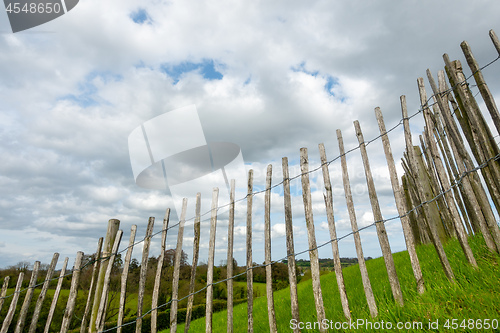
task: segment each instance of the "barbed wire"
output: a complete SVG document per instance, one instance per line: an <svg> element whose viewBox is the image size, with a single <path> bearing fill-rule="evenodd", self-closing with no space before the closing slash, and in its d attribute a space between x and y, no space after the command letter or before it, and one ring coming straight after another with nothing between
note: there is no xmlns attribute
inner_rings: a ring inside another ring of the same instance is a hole
<svg viewBox="0 0 500 333"><path fill-rule="evenodd" d="M500 59L500 55L468 76L462 81L447 89L436 94L431 95L423 105L413 114L405 118L400 119L398 123L383 133L350 149L330 160L311 170L283 180L282 181L262 190L252 192L241 198L215 208L216 211L245 200L250 196L255 196L259 194L264 193L280 186L286 181L296 180L300 177L314 173L321 169L325 164L329 165L339 159L359 149L363 144L367 146L371 143L390 133L402 125L405 120L409 120L421 113L425 109L437 104L437 100L429 104L434 97L449 94L458 86L464 84L469 84L468 80L478 72L490 66ZM242 272L226 279L218 281L204 287L197 291L177 300L172 300L155 308L150 310L134 321L102 331L105 332L135 323L139 318L143 318L153 311L169 305L174 301L181 301L191 296L199 293L211 286L219 284L235 278L245 274L250 270L268 266L279 262L285 260L290 257L295 257L311 251L314 251L327 245L335 241L339 241L356 233L352 231L340 237L335 238L321 244L313 248L294 253L268 263L248 267ZM62 276L54 277L50 279L18 291L15 291L11 294L0 298L1 299L7 299L13 296L17 293L22 293L29 289L34 289L46 283L65 278L72 275L76 271L82 271L87 267L94 264L98 261L102 262L108 260L113 256L118 255L143 242L148 238L152 238L164 232L177 227L180 223L195 220L196 216L182 220L170 226L140 240L115 253L90 260L79 269L73 269L68 273ZM500 153L478 166L463 173L459 179L454 181L449 189L441 192L432 199L422 202L407 213L382 220L374 222L366 226L359 228L356 232L358 233L374 226L378 223L384 223L403 218L424 205L435 201L460 184L465 176L486 167L489 162L500 158ZM211 213L214 209L211 209L199 216L202 217ZM496 135L492 140L500 135ZM474 97L480 93L478 92Z"/></svg>

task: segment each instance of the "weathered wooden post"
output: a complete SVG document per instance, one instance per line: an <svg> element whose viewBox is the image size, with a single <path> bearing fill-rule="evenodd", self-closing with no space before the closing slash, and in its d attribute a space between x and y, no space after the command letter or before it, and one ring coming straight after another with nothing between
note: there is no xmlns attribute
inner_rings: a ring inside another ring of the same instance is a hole
<svg viewBox="0 0 500 333"><path fill-rule="evenodd" d="M359 144L360 144L360 150L362 157L371 205L378 237L387 271L390 284L394 299L402 307L404 304L403 298L391 250L379 204L369 163L366 147L361 129L358 121L354 121L354 125Z"/></svg>
<svg viewBox="0 0 500 333"><path fill-rule="evenodd" d="M377 307L367 270L362 247L361 239L359 234L355 211L350 184L349 176L342 135L340 129L336 130L341 160L344 191L352 230L355 244L360 271L364 290L371 317L373 318L377 317L378 313Z"/></svg>
<svg viewBox="0 0 500 333"><path fill-rule="evenodd" d="M118 328L117 329L117 333L122 333L122 327L124 316L125 305L126 297L126 290L129 268L134 245L137 229L137 225L132 225L131 230L130 238L129 239L129 243L123 266L123 270L121 276L120 302L118 316L117 324Z"/></svg>
<svg viewBox="0 0 500 333"><path fill-rule="evenodd" d="M73 316L75 306L76 302L79 280L81 273L82 258L84 253L79 250L76 257L75 262L72 273L72 279L71 284L70 291L64 314L62 323L60 333L66 333L69 329L70 323Z"/></svg>
<svg viewBox="0 0 500 333"><path fill-rule="evenodd" d="M320 144L319 147L320 157L322 165L322 170L326 195L324 195L328 224L331 242L335 273L343 310L346 319L351 319L351 315L346 291L340 258L333 210L333 199L332 188L324 144Z"/></svg>
<svg viewBox="0 0 500 333"><path fill-rule="evenodd" d="M300 322L297 285L296 268L296 264L294 252L293 230L292 209L290 190L290 182L288 164L288 158L283 156L282 160L283 178L284 200L285 225L286 233L287 258L288 272L290 288L291 309L292 319L296 322ZM299 328L295 326L294 331L296 333L300 332Z"/></svg>
<svg viewBox="0 0 500 333"><path fill-rule="evenodd" d="M234 220L235 198L235 180L232 178L230 188L230 205L228 227L228 237L227 260L227 325L227 332L232 333L233 331L233 269L233 253L234 231Z"/></svg>
<svg viewBox="0 0 500 333"><path fill-rule="evenodd" d="M12 299L6 316L4 319L0 333L7 333L9 327L14 315L19 297L23 279L24 277L24 272L20 272L15 289L14 294Z"/></svg>
<svg viewBox="0 0 500 333"><path fill-rule="evenodd" d="M425 287L419 261L416 251L414 238L405 207L402 189L399 184L398 177L390 144L381 110L378 107L374 109L381 136L388 167L397 209L400 217L406 244L414 276L417 283L417 291L421 294L425 291Z"/></svg>
<svg viewBox="0 0 500 333"><path fill-rule="evenodd" d="M248 333L253 333L253 274L252 243L252 213L253 191L253 171L251 168L248 173L247 196L247 218L246 241L246 263L247 291L247 327Z"/></svg>
<svg viewBox="0 0 500 333"><path fill-rule="evenodd" d="M146 276L148 263L148 259L151 240L151 236L153 232L155 218L150 216L148 223L144 240L142 257L140 273L139 282L138 295L136 319L136 326L135 333L141 333L142 331L143 308L145 289Z"/></svg>
<svg viewBox="0 0 500 333"><path fill-rule="evenodd" d="M301 176L303 200L305 213L306 224L308 233L308 239L309 253L311 269L312 283L318 322L322 323L326 319L320 281L320 271L318 253L315 232L312 208L312 203L309 176L309 163L308 159L307 148L300 148L300 156ZM320 324L319 332L326 332L325 328Z"/></svg>
<svg viewBox="0 0 500 333"><path fill-rule="evenodd" d="M201 193L197 193L196 200L194 227L193 253L189 289L189 294L187 306L185 328L184 332L188 333L191 321L194 298L196 271L198 263L199 255L199 248L201 229Z"/></svg>
<svg viewBox="0 0 500 333"><path fill-rule="evenodd" d="M101 254L103 242L103 237L99 237L98 244L96 252L92 271L90 287L89 287L86 306L84 312L80 329L80 333L85 333L87 327L88 317L90 310L92 300L98 271L99 270Z"/></svg>
<svg viewBox="0 0 500 333"><path fill-rule="evenodd" d="M59 257L59 253L54 253L51 263L47 271L44 283L41 291L37 300L31 323L29 329L29 333L35 333L36 328L43 302L46 296L50 281L54 272Z"/></svg>
<svg viewBox="0 0 500 333"><path fill-rule="evenodd" d="M178 296L179 280L182 251L183 235L184 231L185 219L187 207L187 198L184 198L182 208L180 220L178 228L177 243L174 262L174 268L172 286L172 298L170 316L170 332L175 333L177 329Z"/></svg>
<svg viewBox="0 0 500 333"><path fill-rule="evenodd" d="M7 291L8 285L10 280L10 276L6 276L4 279L4 280L0 294L0 311L4 303L5 298Z"/></svg>
<svg viewBox="0 0 500 333"><path fill-rule="evenodd" d="M218 199L219 189L214 187L212 196L211 219L210 235L209 242L209 250L207 266L207 281L206 304L206 333L212 333L213 302L214 263L215 247L216 229L217 221Z"/></svg>
<svg viewBox="0 0 500 333"><path fill-rule="evenodd" d="M60 293L63 280L66 273L66 270L69 259L70 258L66 257L62 267L56 288L54 294L49 312L44 330L44 333L48 333L49 332L52 320L58 300Z"/></svg>
<svg viewBox="0 0 500 333"><path fill-rule="evenodd" d="M166 241L169 221L170 211L168 207L164 216L162 230L162 235L160 249L161 247L161 252L158 258L155 280L153 291L151 309L152 307L151 318L151 332L156 333L157 331L157 321L158 309L157 311L158 304L160 284L163 265L166 248Z"/></svg>
<svg viewBox="0 0 500 333"><path fill-rule="evenodd" d="M102 292L104 285L104 280L105 274L109 260L105 260L111 255L111 250L117 233L120 225L120 221L116 219L110 219L108 222L108 226L106 236L104 242L103 248L102 257L97 260L102 260L99 268L98 279L96 285L94 300L90 319L89 328L89 333L93 333L97 332L99 323L95 322L97 321L98 312L102 296L103 298Z"/></svg>
<svg viewBox="0 0 500 333"><path fill-rule="evenodd" d="M24 299L15 329L15 333L20 333L23 331L28 310L30 304L33 296L34 290L34 286L36 285L36 281L38 276L38 272L40 267L40 261L35 261L30 280L28 289Z"/></svg>

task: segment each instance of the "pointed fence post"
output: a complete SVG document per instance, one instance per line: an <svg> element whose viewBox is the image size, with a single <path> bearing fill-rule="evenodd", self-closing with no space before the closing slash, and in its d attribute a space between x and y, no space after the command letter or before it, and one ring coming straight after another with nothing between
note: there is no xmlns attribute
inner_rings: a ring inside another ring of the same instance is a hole
<svg viewBox="0 0 500 333"><path fill-rule="evenodd" d="M146 276L148 265L148 260L151 241L154 225L155 218L150 216L148 223L144 240L142 257L140 273L139 281L138 296L137 305L136 322L136 326L135 333L142 333L142 323L144 298L145 290Z"/></svg>
<svg viewBox="0 0 500 333"><path fill-rule="evenodd" d="M4 303L5 298L7 291L8 285L10 280L10 276L6 276L4 279L4 280L0 294L0 311Z"/></svg>
<svg viewBox="0 0 500 333"><path fill-rule="evenodd" d="M117 333L121 333L123 328L122 326L124 317L125 304L126 298L126 289L129 270L134 243L137 229L137 225L131 225L131 232L129 240L129 243L123 266L123 270L121 276L120 302L118 315L117 326Z"/></svg>
<svg viewBox="0 0 500 333"><path fill-rule="evenodd" d="M317 316L317 321L321 323L326 319L320 281L320 271L318 253L315 232L312 208L312 203L309 176L309 165L307 148L300 148L300 156L301 176L303 200L305 213L306 224L308 233L308 241L313 291ZM319 332L326 332L326 329L320 324Z"/></svg>
<svg viewBox="0 0 500 333"><path fill-rule="evenodd" d="M404 305L403 298L399 281L396 271L394 262L391 250L379 204L372 176L365 144L362 132L358 121L354 121L354 125L359 144L360 144L360 150L362 157L371 205L378 237L384 259L392 292L395 300L400 306Z"/></svg>
<svg viewBox="0 0 500 333"><path fill-rule="evenodd" d="M234 220L235 198L235 180L232 178L230 188L230 208L229 212L228 233L227 265L227 331L229 333L233 332L233 270L233 253L234 231Z"/></svg>
<svg viewBox="0 0 500 333"><path fill-rule="evenodd" d="M320 156L326 196L324 195L328 224L331 242L334 266L341 303L345 317L349 320L351 319L351 315L344 280L340 258L338 243L335 225L333 205L333 199L332 188L324 144L320 144L319 147Z"/></svg>
<svg viewBox="0 0 500 333"><path fill-rule="evenodd" d="M201 193L197 193L196 200L194 227L193 253L189 289L189 294L187 306L186 316L185 333L189 331L191 321L193 305L194 300L195 284L196 272L198 263L199 255L199 248L201 229Z"/></svg>
<svg viewBox="0 0 500 333"><path fill-rule="evenodd" d="M290 182L288 164L288 158L283 156L282 161L283 177L284 199L285 226L286 230L287 261L290 290L291 308L292 318L296 323L300 322L297 285L296 268L296 262L294 252L293 230L292 209L290 190ZM297 324L293 331L296 333L301 332Z"/></svg>
<svg viewBox="0 0 500 333"><path fill-rule="evenodd" d="M72 278L70 290L68 299L65 310L61 327L60 333L66 333L69 329L71 321L75 308L78 286L81 273L82 260L84 252L79 251L77 254L72 272Z"/></svg>
<svg viewBox="0 0 500 333"><path fill-rule="evenodd" d="M414 238L411 227L410 228L409 218L405 209L404 198L401 187L399 184L398 177L390 144L381 110L377 107L375 109L375 113L378 124L386 159L387 161L391 183L398 213L400 217L406 244L414 276L417 283L417 291L421 294L425 291L425 287L419 260L416 251Z"/></svg>
<svg viewBox="0 0 500 333"><path fill-rule="evenodd" d="M274 333L277 332L276 319L273 294L272 283L271 249L271 223L270 218L271 196L272 169L272 165L270 163L267 168L266 182L265 203L265 211L264 215L265 223L264 231L265 247L265 261L266 283L267 306L270 331Z"/></svg>
<svg viewBox="0 0 500 333"><path fill-rule="evenodd" d="M13 296L6 316L4 319L0 333L7 333L9 327L14 315L16 308L17 303L20 295L20 291L22 286L22 282L24 278L24 272L21 272L19 275Z"/></svg>
<svg viewBox="0 0 500 333"><path fill-rule="evenodd" d="M91 303L93 296L95 286L100 263L101 254L103 242L103 237L100 237L98 241L98 245L96 250L92 273L90 286L88 292L87 301L80 329L80 333L85 333L87 327L88 317L90 310Z"/></svg>
<svg viewBox="0 0 500 333"><path fill-rule="evenodd" d="M341 161L344 192L352 230L357 254L358 262L365 294L371 317L374 318L379 314L371 285L363 253L361 239L359 234L355 211L351 190L345 151L344 147L342 134L340 129L337 129L336 133L338 142Z"/></svg>
<svg viewBox="0 0 500 333"><path fill-rule="evenodd" d="M209 250L207 268L207 281L206 304L206 333L212 333L213 302L213 291L214 269L215 244L216 234L217 217L218 203L218 199L219 189L215 187L212 194L211 221L210 231L209 246Z"/></svg>
<svg viewBox="0 0 500 333"><path fill-rule="evenodd" d="M248 333L253 333L253 270L252 247L252 214L253 192L253 171L251 168L248 173L247 196L247 218L246 241L246 262L247 290L247 329Z"/></svg>
<svg viewBox="0 0 500 333"><path fill-rule="evenodd" d="M187 198L184 198L182 208L178 231L177 243L174 261L174 268L172 284L172 294L170 316L170 332L175 333L177 329L177 317L179 293L179 282L180 268L182 252L183 237L184 231L185 219L187 207Z"/></svg>
<svg viewBox="0 0 500 333"><path fill-rule="evenodd" d="M48 333L49 332L52 320L55 310L59 297L63 280L66 273L66 270L69 259L70 258L66 257L62 267L56 288L54 294L49 312L44 330L44 333Z"/></svg>
<svg viewBox="0 0 500 333"><path fill-rule="evenodd" d="M15 333L20 333L23 331L28 310L30 304L33 296L34 291L34 287L36 283L40 266L40 261L36 261L33 268L28 289L23 302L19 316L17 324L16 323Z"/></svg>
<svg viewBox="0 0 500 333"><path fill-rule="evenodd" d="M51 263L47 271L44 283L41 291L37 300L37 301L31 322L29 329L29 333L35 333L36 328L43 302L46 296L49 285L57 263L59 257L59 253L54 253Z"/></svg>
<svg viewBox="0 0 500 333"><path fill-rule="evenodd" d="M151 332L156 333L157 331L158 301L162 270L166 247L166 242L169 220L170 212L170 208L167 208L164 217L163 222L161 244L161 251L159 256L156 270L155 281L153 291L151 309L152 307L151 318Z"/></svg>

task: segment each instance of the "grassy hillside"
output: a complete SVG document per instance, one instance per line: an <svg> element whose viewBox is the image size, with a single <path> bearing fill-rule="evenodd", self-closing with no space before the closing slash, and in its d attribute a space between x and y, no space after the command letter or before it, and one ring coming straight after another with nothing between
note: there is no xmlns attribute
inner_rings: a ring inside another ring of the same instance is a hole
<svg viewBox="0 0 500 333"><path fill-rule="evenodd" d="M431 323L435 326L437 321L438 329L429 331L451 331L445 328L447 320L449 325L458 325L458 331L472 331L473 324L468 319L481 320L483 324L485 319L500 320L500 257L489 252L481 238L476 236L470 240L479 268L475 270L468 265L457 241L453 240L444 246L456 278L456 283L450 283L444 275L433 245L422 246L417 249L427 290L422 296L416 292L416 286L407 252L394 253L394 258L405 301L404 307L397 306L392 297L383 258L374 259L366 262L380 315L372 320L370 316L363 289L358 265L348 267L343 270L353 321L359 320L370 321L374 325L390 322L396 327L397 323L421 323L426 331ZM342 310L334 272L322 276L321 281L326 317L334 323L345 321ZM279 332L289 332L291 316L289 290L284 289L274 293L275 307ZM311 283L310 279L298 285L300 316L302 322L314 322L316 317ZM254 332L269 332L266 298L262 297L254 301ZM247 319L246 304L240 304L234 308L234 332L247 332ZM226 324L227 312L214 313L213 324L214 332L226 332ZM205 319L201 318L192 322L190 332L205 332ZM366 326L359 326L358 330L342 330L347 332L352 331L366 330ZM404 331L419 332L421 329L405 329ZM317 330L302 329L303 332L316 332ZM178 331L184 331L182 325ZM451 319L458 319L455 323Z"/></svg>

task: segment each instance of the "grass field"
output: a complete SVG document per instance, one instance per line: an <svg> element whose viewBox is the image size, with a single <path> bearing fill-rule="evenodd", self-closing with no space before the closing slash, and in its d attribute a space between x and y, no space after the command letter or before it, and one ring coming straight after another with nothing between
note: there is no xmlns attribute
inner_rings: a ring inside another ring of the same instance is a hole
<svg viewBox="0 0 500 333"><path fill-rule="evenodd" d="M412 273L409 257L406 251L393 254L405 302L403 307L396 305L393 299L382 257L366 262L379 313L378 318L371 318L363 290L359 268L357 264L343 269L353 321L363 320L364 324L356 330L343 329L340 331L351 332L368 331L366 322L371 322L375 329L383 321L385 325L392 324L395 332L397 323L415 327L415 329L403 329L408 332L432 331L439 332L452 331L456 324L457 331L474 331L478 323L485 324L489 318L489 325L497 323L500 319L500 259L498 255L491 254L480 237L469 239L479 266L475 271L467 262L457 241L452 239L444 246L456 278L455 283L450 283L445 276L436 253L432 245L421 246L417 248L427 291L420 296L416 291L416 283ZM326 315L332 326L331 331L335 331L335 323L345 322L340 302L335 275L332 273L321 276L321 282ZM274 293L274 300L277 320L278 332L291 332L291 315L289 289L284 289ZM298 284L300 317L305 326L307 322L313 323L316 318L311 279ZM254 301L254 332L269 332L266 297L259 297ZM240 304L234 308L234 332L247 332L247 317L246 304ZM213 319L214 332L226 332L226 323L227 313L223 311L214 314ZM205 317L191 322L191 332L205 332ZM305 327L301 332L315 332L319 331ZM183 324L177 329L183 332ZM380 329L376 331L389 331L386 329ZM447 323L450 329L445 328Z"/></svg>

